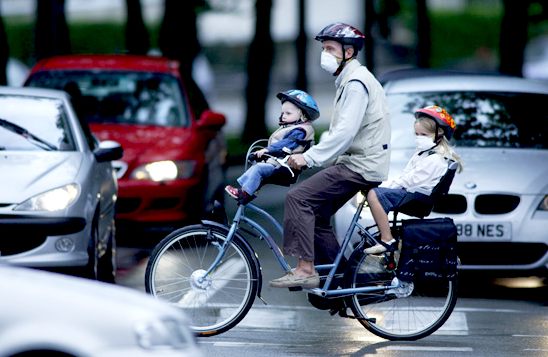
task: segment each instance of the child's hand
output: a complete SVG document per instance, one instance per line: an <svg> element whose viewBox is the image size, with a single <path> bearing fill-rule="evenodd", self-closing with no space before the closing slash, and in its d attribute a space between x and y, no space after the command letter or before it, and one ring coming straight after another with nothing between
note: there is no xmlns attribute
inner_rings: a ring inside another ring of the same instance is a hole
<svg viewBox="0 0 548 357"><path fill-rule="evenodd" d="M265 148L262 149L257 151L256 150L255 155L259 158L263 157L261 156L268 152L269 151Z"/></svg>

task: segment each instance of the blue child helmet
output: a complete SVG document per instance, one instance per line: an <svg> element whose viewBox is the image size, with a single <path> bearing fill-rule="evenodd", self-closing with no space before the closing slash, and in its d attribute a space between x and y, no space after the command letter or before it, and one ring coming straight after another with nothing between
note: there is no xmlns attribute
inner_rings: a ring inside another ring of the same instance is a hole
<svg viewBox="0 0 548 357"><path fill-rule="evenodd" d="M313 98L307 93L301 90L295 89L291 89L283 92L279 92L276 96L282 102L289 101L294 104L300 109L301 109L308 119L312 121L316 119L320 116L320 112L317 104Z"/></svg>

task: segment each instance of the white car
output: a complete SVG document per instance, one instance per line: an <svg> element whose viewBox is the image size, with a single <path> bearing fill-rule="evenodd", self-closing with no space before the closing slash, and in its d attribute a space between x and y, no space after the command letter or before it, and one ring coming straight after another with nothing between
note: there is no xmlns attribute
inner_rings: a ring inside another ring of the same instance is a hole
<svg viewBox="0 0 548 357"><path fill-rule="evenodd" d="M384 83L391 113L392 127L392 156L389 176L394 177L399 175L414 151L413 111L424 106L436 104L446 108L456 121L457 127L453 140L457 153L463 158L464 171L456 175L447 197L436 204L430 217L444 216L453 218L458 228L458 253L464 270L481 270L515 272L547 271L548 265L548 157L548 111L544 109L548 100L548 83L523 79L489 75L439 74L428 73L417 78L404 72L400 79L397 72L387 75L388 81ZM336 213L334 223L337 236L343 237L356 207L355 197ZM363 210L361 223L367 226L374 223L368 210ZM406 218L402 213L397 218Z"/></svg>
<svg viewBox="0 0 548 357"><path fill-rule="evenodd" d="M198 357L204 355L198 348L193 335L188 326L188 320L182 311L138 291L109 284L43 271L0 264L0 290L2 294L0 305L0 356L57 356L132 357L159 356Z"/></svg>
<svg viewBox="0 0 548 357"><path fill-rule="evenodd" d="M116 142L98 142L91 133L86 123L80 123L73 110L66 92L41 89L0 87L0 237L0 262L29 267L53 268L68 267L90 278L113 282L116 269L114 210L118 187L111 163L122 156L122 147Z"/></svg>

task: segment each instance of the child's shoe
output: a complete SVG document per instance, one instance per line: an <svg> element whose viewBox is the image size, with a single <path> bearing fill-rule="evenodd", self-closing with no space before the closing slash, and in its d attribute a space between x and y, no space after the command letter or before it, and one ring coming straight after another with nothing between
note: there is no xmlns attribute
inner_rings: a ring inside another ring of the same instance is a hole
<svg viewBox="0 0 548 357"><path fill-rule="evenodd" d="M253 195L250 195L246 192L241 189L236 188L230 185L225 186L225 190L230 196L234 198L241 204L246 204L252 200L257 196Z"/></svg>

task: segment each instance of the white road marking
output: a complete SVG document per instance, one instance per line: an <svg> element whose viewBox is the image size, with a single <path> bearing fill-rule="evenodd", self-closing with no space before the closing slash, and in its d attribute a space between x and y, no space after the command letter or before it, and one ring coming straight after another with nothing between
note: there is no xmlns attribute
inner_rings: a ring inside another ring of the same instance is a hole
<svg viewBox="0 0 548 357"><path fill-rule="evenodd" d="M276 311L261 309L254 310L252 309L238 325L239 327L254 328L271 328L275 327L277 329L297 329L298 314L297 311L284 311L276 310Z"/></svg>
<svg viewBox="0 0 548 357"><path fill-rule="evenodd" d="M302 347L313 347L313 345L289 344L274 343L270 343L256 342L257 343L250 342L246 342L224 341L217 341L219 342L214 341L208 342L210 341L200 341L199 344L211 344L216 347L263 347L267 346L272 347L297 347L295 346Z"/></svg>
<svg viewBox="0 0 548 357"><path fill-rule="evenodd" d="M404 351L410 351L439 352L443 351L444 352L473 352L473 348L469 347L446 347L424 346L387 346L376 349L379 350Z"/></svg>
<svg viewBox="0 0 548 357"><path fill-rule="evenodd" d="M467 322L466 314L462 312L457 312L453 311L453 312L448 319L434 334L437 335L468 335L469 328Z"/></svg>

